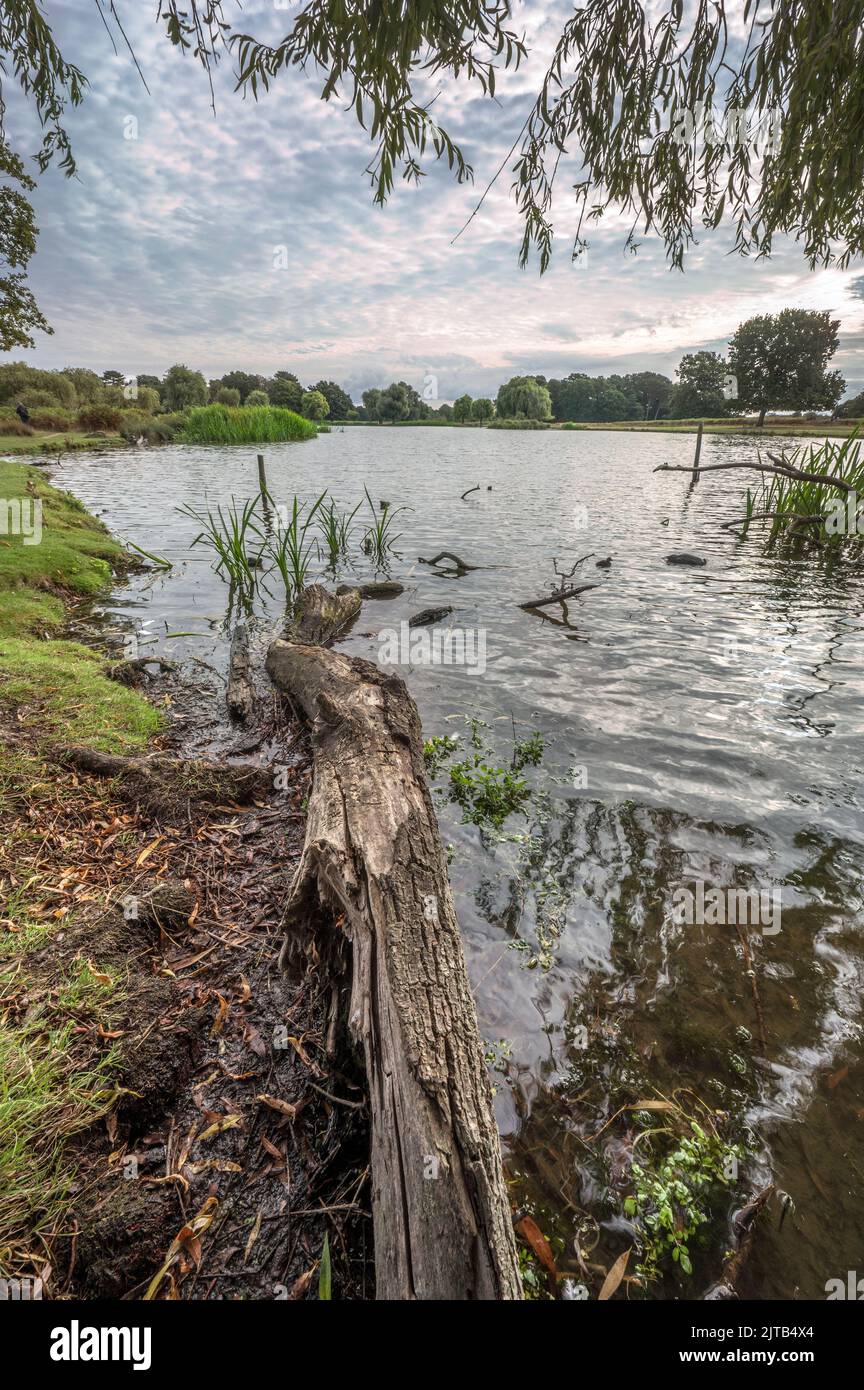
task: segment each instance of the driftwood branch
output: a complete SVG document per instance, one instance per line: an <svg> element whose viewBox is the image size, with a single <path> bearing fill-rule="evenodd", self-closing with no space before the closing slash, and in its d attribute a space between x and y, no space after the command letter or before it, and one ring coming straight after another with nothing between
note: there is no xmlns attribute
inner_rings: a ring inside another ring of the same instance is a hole
<svg viewBox="0 0 864 1390"><path fill-rule="evenodd" d="M458 555L448 551L441 551L431 558L418 557L419 562L428 565L436 565L446 559L452 561L455 566L460 570L464 572L470 572L479 568L479 567L468 564L461 559Z"/></svg>
<svg viewBox="0 0 864 1390"><path fill-rule="evenodd" d="M364 1055L372 1119L373 1218L378 1298L402 1300L496 1300L521 1298L514 1237L487 1072L435 815L425 776L419 715L402 679L340 652L279 641L270 648L266 669L310 728L314 765L304 849L285 908L289 937L298 947L323 909L335 922L332 938L351 945L350 1028ZM327 938L318 933L317 948L326 951Z"/></svg>
<svg viewBox="0 0 864 1390"><path fill-rule="evenodd" d="M568 600L586 591L600 587L598 584L588 583L554 591L547 595L523 602L519 606L524 609L540 608Z"/></svg>
<svg viewBox="0 0 864 1390"><path fill-rule="evenodd" d="M768 464L761 462L728 462L706 465L701 463L699 473L735 469L746 469L770 473L796 480L810 482L833 487L845 492L855 492L855 486L842 478L800 469L783 461L779 461L772 455L773 462ZM692 466L665 463L655 467L652 471L677 471L693 473Z"/></svg>
<svg viewBox="0 0 864 1390"><path fill-rule="evenodd" d="M460 500L464 500L467 496L476 491L480 490L479 485L475 485L474 487L470 488L464 492L461 496Z"/></svg>

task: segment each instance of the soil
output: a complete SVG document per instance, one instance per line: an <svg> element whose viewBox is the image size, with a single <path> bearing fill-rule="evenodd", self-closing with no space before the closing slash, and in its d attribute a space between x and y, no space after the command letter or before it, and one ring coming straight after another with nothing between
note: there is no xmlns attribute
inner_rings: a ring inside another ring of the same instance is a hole
<svg viewBox="0 0 864 1390"><path fill-rule="evenodd" d="M225 700L217 685L195 691L171 675L150 682L173 711L174 726L157 751L158 796L147 776L132 772L112 782L112 797L128 802L144 835L130 883L111 882L113 906L84 912L32 962L32 972L51 972L63 956L99 959L125 980L118 1032L120 1099L109 1115L78 1140L79 1190L69 1231L53 1252L56 1283L67 1296L89 1299L317 1299L325 1239L332 1264L332 1298L374 1298L368 1155L368 1115L362 1071L337 1023L338 985L312 948L290 978L277 970L282 909L303 841L310 766L304 743L270 691L261 726L239 734L213 713ZM257 768L252 800L189 796L189 754L214 753L227 768Z"/></svg>

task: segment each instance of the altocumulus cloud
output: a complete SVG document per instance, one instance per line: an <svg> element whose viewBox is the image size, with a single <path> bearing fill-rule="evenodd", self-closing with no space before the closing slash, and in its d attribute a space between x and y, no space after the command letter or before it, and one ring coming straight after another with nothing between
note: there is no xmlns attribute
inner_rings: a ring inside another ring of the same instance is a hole
<svg viewBox="0 0 864 1390"><path fill-rule="evenodd" d="M741 318L794 305L829 309L844 321L838 364L853 384L864 376L859 345L864 326L861 270L809 272L798 248L783 244L769 263L729 258L730 232L709 234L693 252L683 276L668 270L660 246L646 243L635 258L623 255L624 222L614 217L593 233L585 269L570 265L565 193L555 213L561 239L552 269L542 278L515 265L519 231L506 170L469 228L452 243L519 132L556 33L571 7L560 0L516 6L516 24L525 28L533 53L524 69L501 80L498 104L481 101L460 84L447 84L436 102L436 115L463 144L477 183L459 188L445 170L432 167L420 189L399 186L385 211L373 209L365 169L371 154L364 135L340 104L319 101L320 80L292 71L258 103L237 96L228 63L216 73L214 114L204 73L173 50L153 21L153 6L127 3L118 8L150 89L146 92L119 37L116 54L91 0L48 0L46 7L67 56L87 72L92 88L68 122L79 164L77 181L50 171L41 179L36 202L42 234L30 278L55 332L26 357L44 367L76 364L160 373L180 359L214 376L237 365L260 371L293 370L305 381L332 376L355 393L396 377L421 385L427 371L437 375L441 396L491 392L513 371L625 371L643 367L671 373L684 351L723 347ZM243 6L243 27L263 37L278 38L287 16L261 1ZM8 115L13 140L35 149L38 134L21 100L13 96Z"/></svg>

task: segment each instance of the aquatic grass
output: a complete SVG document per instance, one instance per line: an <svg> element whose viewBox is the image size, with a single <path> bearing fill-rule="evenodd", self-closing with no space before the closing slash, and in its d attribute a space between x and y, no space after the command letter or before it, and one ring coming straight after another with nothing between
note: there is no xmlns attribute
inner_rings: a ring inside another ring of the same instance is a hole
<svg viewBox="0 0 864 1390"><path fill-rule="evenodd" d="M215 513L210 510L199 512L188 503L177 510L195 521L202 529L191 543L192 547L202 544L207 546L216 556L215 571L246 595L253 592L257 583L257 574L264 548L264 536L258 521L257 511L260 497L247 500L240 511L233 496L230 507L223 512L221 505L217 506Z"/></svg>
<svg viewBox="0 0 864 1390"><path fill-rule="evenodd" d="M378 566L384 566L397 541L401 538L401 533L393 535L393 523L400 512L410 510L406 507L392 508L387 502L376 508L367 487L363 487L371 515L371 521L364 536L363 545L364 552L372 557Z"/></svg>
<svg viewBox="0 0 864 1390"><path fill-rule="evenodd" d="M272 442L299 442L316 438L318 433L315 423L287 409L272 406L232 407L219 404L214 404L192 409L180 436L184 442L200 444L256 444Z"/></svg>
<svg viewBox="0 0 864 1390"><path fill-rule="evenodd" d="M292 602L304 587L307 575L314 558L321 553L313 528L327 494L325 490L309 509L294 496L290 516L285 508L277 508L279 523L275 537L271 536L268 541L268 552L283 580L287 602Z"/></svg>
<svg viewBox="0 0 864 1390"><path fill-rule="evenodd" d="M820 444L801 447L791 453L767 454L768 462L777 467L790 467L818 476L805 479L774 473L766 476L762 486L754 495L748 487L745 517L731 525L742 527L742 535L746 535L754 521L770 522L769 543L781 537L789 539L806 537L823 545L848 537L847 515L853 535L860 534L857 522L858 500L864 490L864 452L861 447L860 433L857 429L843 441L827 440ZM847 514L847 501L851 496L853 505Z"/></svg>
<svg viewBox="0 0 864 1390"><path fill-rule="evenodd" d="M354 519L362 503L358 503L352 512L343 514L338 511L334 500L331 496L328 507L322 506L318 514L317 521L331 568L335 568L341 558L347 555L349 551Z"/></svg>

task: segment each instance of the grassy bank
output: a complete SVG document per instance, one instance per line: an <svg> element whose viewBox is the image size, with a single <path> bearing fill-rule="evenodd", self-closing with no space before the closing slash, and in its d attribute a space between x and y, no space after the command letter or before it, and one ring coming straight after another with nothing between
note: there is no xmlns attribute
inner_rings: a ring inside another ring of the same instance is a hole
<svg viewBox="0 0 864 1390"><path fill-rule="evenodd" d="M79 432L36 431L28 436L4 435L0 427L0 456L13 455L19 457L53 455L72 450L94 450L126 446L128 441L118 433L108 433L96 436Z"/></svg>
<svg viewBox="0 0 864 1390"><path fill-rule="evenodd" d="M94 849L111 834L118 855L135 835L134 818L113 804L111 784L95 790L59 764L56 745L69 741L119 751L141 746L160 724L156 710L137 693L107 678L103 661L88 648L64 638L63 628L72 607L101 590L126 560L125 552L75 499L50 487L36 470L18 462L0 462L0 930L0 1275L37 1275L46 1261L46 1243L62 1227L77 1175L67 1153L69 1140L108 1108L114 1099L117 1044L113 1025L123 1002L124 983L115 966L100 959L97 945L78 950L59 946L74 941L78 923L101 897L106 872ZM25 534L12 534L11 516L24 508ZM32 523L41 513L41 540L31 544L39 529Z"/></svg>

